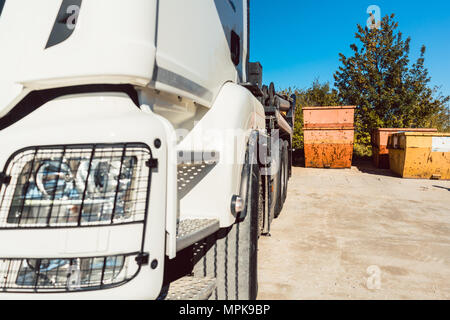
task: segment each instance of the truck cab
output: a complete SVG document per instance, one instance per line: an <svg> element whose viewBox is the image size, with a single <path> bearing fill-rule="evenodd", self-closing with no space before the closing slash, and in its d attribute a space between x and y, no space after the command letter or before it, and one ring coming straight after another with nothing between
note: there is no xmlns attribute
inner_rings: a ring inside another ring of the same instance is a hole
<svg viewBox="0 0 450 320"><path fill-rule="evenodd" d="M249 0L186 1L170 0L52 0L46 1L0 0L0 40L3 44L0 54L0 245L0 299L255 299L257 292L257 242L260 235L270 234L270 223L279 213L285 198L290 169L295 100L275 93L274 87L262 86L262 68L249 62ZM232 272L234 280L227 280Z"/></svg>

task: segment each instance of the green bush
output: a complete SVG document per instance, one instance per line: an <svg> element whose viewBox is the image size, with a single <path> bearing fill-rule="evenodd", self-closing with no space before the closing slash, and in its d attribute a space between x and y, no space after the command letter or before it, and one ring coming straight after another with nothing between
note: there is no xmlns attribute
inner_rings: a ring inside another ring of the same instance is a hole
<svg viewBox="0 0 450 320"><path fill-rule="evenodd" d="M373 129L394 127L399 128L435 128L443 132L450 132L450 114L449 107L450 97L441 95L438 87L430 87L431 79L425 66L425 46L422 47L419 58L411 66L409 56L411 38L404 39L402 34L398 29L398 23L394 21L394 15L383 17L380 29L371 29L357 25L358 31L355 36L361 45L351 44L353 55L349 57L340 54L340 60L342 64L334 75L336 89L331 89L329 83L321 84L317 79L313 82L311 87L306 89L289 89L282 92L290 94L295 93L297 100L296 120L293 138L293 148L299 150L304 148L303 129L303 106L313 106L355 105L355 157L372 157L370 134Z"/></svg>
<svg viewBox="0 0 450 320"><path fill-rule="evenodd" d="M372 149L371 145L368 145L359 143L355 143L354 146L354 157L359 158L368 158L372 157L373 153L372 154Z"/></svg>
<svg viewBox="0 0 450 320"><path fill-rule="evenodd" d="M431 79L424 64L426 49L424 45L420 52L420 56L414 64L410 65L410 38L405 39L399 29L393 15L383 17L380 29L371 29L357 25L358 30L355 36L359 44L351 44L352 56L347 57L340 53L340 60L342 64L334 75L335 81L335 86L339 91L339 99L344 104L357 106L355 119L356 133L356 142L368 146L370 142L370 132L377 128L436 128L441 131L450 130L449 105L450 97L441 95L438 87L430 87Z"/></svg>

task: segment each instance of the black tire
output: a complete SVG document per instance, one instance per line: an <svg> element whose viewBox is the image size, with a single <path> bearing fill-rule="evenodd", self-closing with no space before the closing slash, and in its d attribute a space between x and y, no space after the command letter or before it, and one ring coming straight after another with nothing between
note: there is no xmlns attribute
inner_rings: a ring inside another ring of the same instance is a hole
<svg viewBox="0 0 450 320"><path fill-rule="evenodd" d="M278 175L276 188L277 188L276 198L275 213L274 218L278 218L282 210L283 204L284 180L284 171L285 161L283 149L283 142L284 141L280 140L279 162L279 170L277 174Z"/></svg>
<svg viewBox="0 0 450 320"><path fill-rule="evenodd" d="M284 169L284 180L283 178L284 184L283 182L284 186L282 192L282 199L283 207L287 197L287 193L289 180L290 171L289 164L289 158L288 147L286 143L284 143L283 146Z"/></svg>
<svg viewBox="0 0 450 320"><path fill-rule="evenodd" d="M228 229L224 229L209 237L194 247L194 252L195 258L193 271L195 276L202 277L209 276L217 278L217 287L211 298L215 300L255 300L257 296L257 260L258 240L260 233L260 222L264 210L262 182L260 171L258 165L253 165L251 171L252 172L248 192L248 199L246 209L246 216L244 220L237 223Z"/></svg>
<svg viewBox="0 0 450 320"><path fill-rule="evenodd" d="M289 177L289 163L287 147L284 141L283 140L281 150L281 154L280 159L281 157L280 172L280 190L279 201L278 214L276 217L278 218L281 213L284 206L285 201L287 197L287 189Z"/></svg>

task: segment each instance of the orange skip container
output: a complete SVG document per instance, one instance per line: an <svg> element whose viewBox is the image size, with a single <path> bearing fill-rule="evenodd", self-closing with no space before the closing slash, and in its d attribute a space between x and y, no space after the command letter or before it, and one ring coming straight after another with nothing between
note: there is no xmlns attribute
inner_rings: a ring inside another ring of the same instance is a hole
<svg viewBox="0 0 450 320"><path fill-rule="evenodd" d="M376 167L382 169L390 169L389 158L389 151L387 147L388 143L388 137L396 133L403 132L430 133L437 133L437 129L410 128L409 128L379 128L372 131L371 137L371 141L373 154L373 162Z"/></svg>
<svg viewBox="0 0 450 320"><path fill-rule="evenodd" d="M304 124L304 137L305 163L306 167L313 168L350 168L352 163L354 140L354 118L355 106L338 106L336 107L307 107L303 108Z"/></svg>

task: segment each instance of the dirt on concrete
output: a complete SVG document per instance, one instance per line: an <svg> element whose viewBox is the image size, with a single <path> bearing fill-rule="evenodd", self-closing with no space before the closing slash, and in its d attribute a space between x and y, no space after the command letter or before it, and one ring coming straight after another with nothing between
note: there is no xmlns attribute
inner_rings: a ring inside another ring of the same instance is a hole
<svg viewBox="0 0 450 320"><path fill-rule="evenodd" d="M258 299L293 300L326 299L450 299L450 181L412 180L401 179L392 175L389 170L377 170L368 163L343 170L294 168L289 185L287 199L280 217L272 223L271 237L262 237L259 242L258 264L259 292Z"/></svg>

